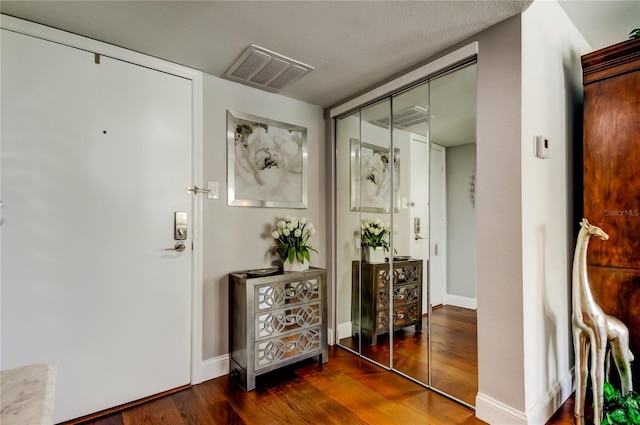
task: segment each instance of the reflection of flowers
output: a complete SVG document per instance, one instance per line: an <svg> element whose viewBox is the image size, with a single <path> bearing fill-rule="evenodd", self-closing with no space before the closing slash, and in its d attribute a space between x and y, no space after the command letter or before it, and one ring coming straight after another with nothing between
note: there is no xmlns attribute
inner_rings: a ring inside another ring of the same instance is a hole
<svg viewBox="0 0 640 425"><path fill-rule="evenodd" d="M301 199L302 187L300 176L302 172L302 133L255 122L238 120L235 126L235 173L237 178L236 183L236 197L247 199L266 199L280 201L293 201Z"/></svg>
<svg viewBox="0 0 640 425"><path fill-rule="evenodd" d="M375 248L382 246L385 250L389 251L389 242L388 237L390 228L379 219L367 219L362 221L361 228L361 245Z"/></svg>
<svg viewBox="0 0 640 425"><path fill-rule="evenodd" d="M271 235L279 244L276 248L280 255L282 262L288 261L293 264L295 258L302 264L305 260L310 261L310 251L318 252L307 244L310 237L315 234L315 229L312 223L307 223L306 218L302 217L299 221L297 217L286 216L285 219L277 222L276 228Z"/></svg>

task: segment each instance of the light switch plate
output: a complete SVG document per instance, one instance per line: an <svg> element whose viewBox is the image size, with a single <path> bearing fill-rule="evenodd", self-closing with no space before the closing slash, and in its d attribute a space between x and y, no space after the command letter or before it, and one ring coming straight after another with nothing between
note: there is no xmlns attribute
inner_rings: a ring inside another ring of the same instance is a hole
<svg viewBox="0 0 640 425"><path fill-rule="evenodd" d="M209 193L208 194L208 199L219 199L219 182L209 181L208 184Z"/></svg>

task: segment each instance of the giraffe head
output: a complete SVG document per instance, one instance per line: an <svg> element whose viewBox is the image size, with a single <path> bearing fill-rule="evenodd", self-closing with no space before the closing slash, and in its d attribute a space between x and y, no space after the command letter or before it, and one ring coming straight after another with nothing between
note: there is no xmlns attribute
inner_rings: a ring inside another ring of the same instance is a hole
<svg viewBox="0 0 640 425"><path fill-rule="evenodd" d="M588 232L589 236L590 236L594 235L603 240L608 240L609 238L608 234L598 227L594 225L590 224L586 218L583 218L581 222L580 221L580 226Z"/></svg>

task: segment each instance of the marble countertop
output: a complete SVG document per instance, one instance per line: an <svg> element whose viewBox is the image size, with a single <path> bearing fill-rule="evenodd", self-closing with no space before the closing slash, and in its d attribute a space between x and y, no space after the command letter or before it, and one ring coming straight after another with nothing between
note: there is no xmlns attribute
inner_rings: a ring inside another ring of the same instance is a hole
<svg viewBox="0 0 640 425"><path fill-rule="evenodd" d="M55 379L56 371L54 366L46 364L34 364L26 366L0 371L0 390L1 400L0 423L4 425L52 425Z"/></svg>

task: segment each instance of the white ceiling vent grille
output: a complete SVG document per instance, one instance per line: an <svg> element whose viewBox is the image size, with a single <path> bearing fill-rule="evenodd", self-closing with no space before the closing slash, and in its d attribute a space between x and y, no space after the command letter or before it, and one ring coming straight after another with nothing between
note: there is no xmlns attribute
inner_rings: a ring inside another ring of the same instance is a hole
<svg viewBox="0 0 640 425"><path fill-rule="evenodd" d="M393 114L393 123L395 127L408 128L420 124L428 122L429 116L429 112L426 108L418 106L412 106L395 113ZM377 124L387 129L389 125L389 117L385 116L371 123Z"/></svg>
<svg viewBox="0 0 640 425"><path fill-rule="evenodd" d="M300 78L308 72L314 69L313 67L252 44L247 49L225 74L226 77L232 80L267 90L273 92L277 92Z"/></svg>

